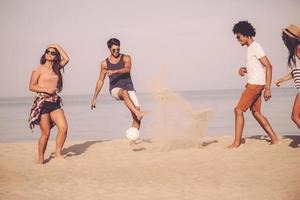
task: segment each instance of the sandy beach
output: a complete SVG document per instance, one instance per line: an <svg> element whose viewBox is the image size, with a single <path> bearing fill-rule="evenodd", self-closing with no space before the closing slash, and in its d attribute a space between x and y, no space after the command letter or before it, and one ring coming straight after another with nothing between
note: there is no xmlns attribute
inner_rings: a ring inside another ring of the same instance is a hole
<svg viewBox="0 0 300 200"><path fill-rule="evenodd" d="M138 200L147 199L178 199L182 200L191 199L207 199L212 200L217 199L230 200L234 199L245 200L293 200L300 199L300 136L282 136L282 143L278 145L268 145L267 139L262 136L254 136L245 138L245 142L238 150L225 150L226 145L230 144L232 137L204 138L198 146L192 145L188 142L149 140L145 140L133 149L128 144L127 140L120 140L104 141L100 140L90 141L67 141L63 152L67 158L59 162L51 157L55 146L54 141L50 141L45 155L47 159L44 165L35 165L36 155L36 144L32 142L22 143L0 143L0 199L11 200L70 199L74 200L123 199Z"/></svg>

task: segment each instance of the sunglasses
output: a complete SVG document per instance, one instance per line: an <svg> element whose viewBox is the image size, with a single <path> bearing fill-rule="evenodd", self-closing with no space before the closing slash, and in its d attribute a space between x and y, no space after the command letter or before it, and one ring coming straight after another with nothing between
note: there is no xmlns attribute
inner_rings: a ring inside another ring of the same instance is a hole
<svg viewBox="0 0 300 200"><path fill-rule="evenodd" d="M118 52L120 52L120 48L116 48L118 49L111 49L111 50L113 53Z"/></svg>
<svg viewBox="0 0 300 200"><path fill-rule="evenodd" d="M49 54L53 56L56 56L56 52L54 51L47 50L46 49L45 54Z"/></svg>

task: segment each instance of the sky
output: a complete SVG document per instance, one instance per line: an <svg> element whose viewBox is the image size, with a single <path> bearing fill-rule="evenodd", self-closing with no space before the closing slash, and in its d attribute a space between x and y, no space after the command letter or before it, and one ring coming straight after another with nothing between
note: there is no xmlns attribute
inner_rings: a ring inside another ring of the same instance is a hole
<svg viewBox="0 0 300 200"><path fill-rule="evenodd" d="M246 47L241 47L232 33L233 25L241 20L248 20L256 29L257 33L255 40L261 44L273 67L273 80L289 72L287 68L287 51L281 39L281 30L291 24L300 25L300 0L294 0L183 0L116 0L112 1L96 0L0 0L0 56L1 60L0 69L0 97L17 97L34 95L28 89L28 85L32 71L39 63L40 58L48 44L58 43L65 49L70 58L69 64L65 67L64 78L64 95L86 94L93 94L100 69L100 62L110 55L106 45L107 40L113 37L120 39L122 53L129 54L132 59L132 76L135 87L138 92L146 92L151 91L151 82L154 78L159 76L165 79L167 85L174 90L209 90L238 89L244 86L246 79L238 76L239 67L244 66L246 61ZM108 78L101 92L108 93ZM292 80L285 87L293 87Z"/></svg>

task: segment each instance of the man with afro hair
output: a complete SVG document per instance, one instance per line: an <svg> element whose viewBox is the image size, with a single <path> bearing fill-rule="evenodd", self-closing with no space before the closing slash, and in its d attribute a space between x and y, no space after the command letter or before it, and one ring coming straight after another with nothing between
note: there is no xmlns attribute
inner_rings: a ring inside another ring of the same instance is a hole
<svg viewBox="0 0 300 200"><path fill-rule="evenodd" d="M242 134L244 126L244 111L245 113L249 107L254 117L258 122L271 139L271 144L275 144L279 143L279 140L272 128L266 117L261 113L261 100L262 92L265 100L266 101L270 100L271 96L271 92L270 88L272 76L272 67L262 48L260 44L256 42L253 38L256 34L255 28L247 21L241 21L233 26L233 32L241 46L247 46L247 62L246 67L241 67L239 70L239 75L243 76L247 75L248 80L245 88L235 109L235 138L232 144L227 148L236 148L240 146L242 138Z"/></svg>

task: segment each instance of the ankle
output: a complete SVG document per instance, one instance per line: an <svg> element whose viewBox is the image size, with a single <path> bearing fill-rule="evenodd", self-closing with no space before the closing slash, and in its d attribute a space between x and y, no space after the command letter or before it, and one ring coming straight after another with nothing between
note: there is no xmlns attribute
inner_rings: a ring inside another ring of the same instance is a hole
<svg viewBox="0 0 300 200"><path fill-rule="evenodd" d="M62 155L61 150L57 151L56 150L55 156L61 156Z"/></svg>
<svg viewBox="0 0 300 200"><path fill-rule="evenodd" d="M271 137L270 136L271 141L278 141L280 139L275 135Z"/></svg>
<svg viewBox="0 0 300 200"><path fill-rule="evenodd" d="M241 145L241 141L234 141L232 145L239 146Z"/></svg>

